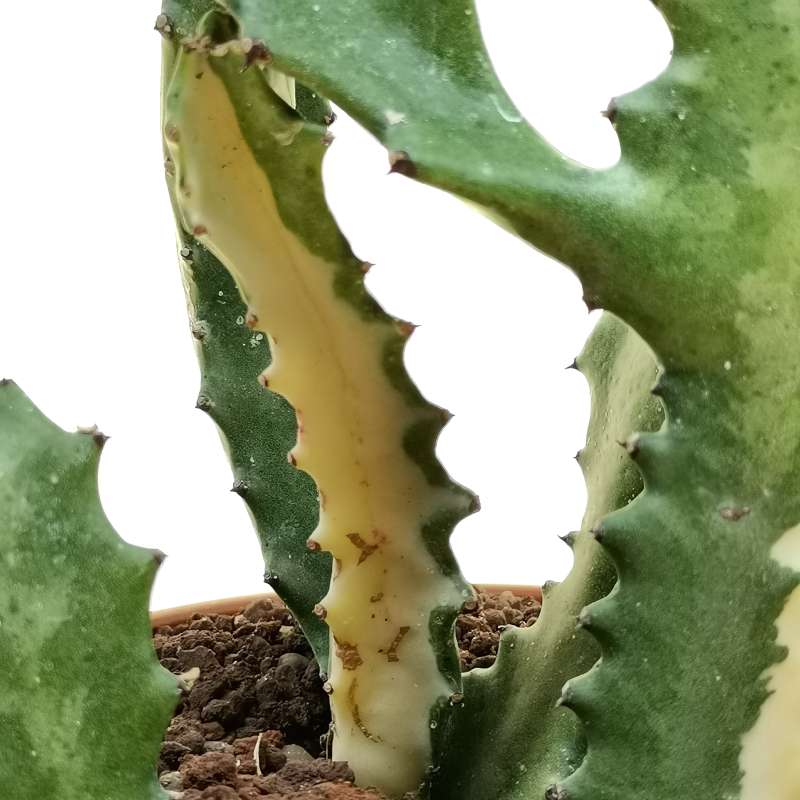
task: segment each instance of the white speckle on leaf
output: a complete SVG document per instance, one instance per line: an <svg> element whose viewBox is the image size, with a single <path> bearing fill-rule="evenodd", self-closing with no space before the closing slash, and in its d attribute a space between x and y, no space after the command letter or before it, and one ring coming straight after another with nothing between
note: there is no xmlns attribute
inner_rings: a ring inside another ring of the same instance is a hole
<svg viewBox="0 0 800 800"><path fill-rule="evenodd" d="M384 113L385 117L387 121L390 125L394 125L402 123L406 121L406 116L404 113L390 109L387 109Z"/></svg>

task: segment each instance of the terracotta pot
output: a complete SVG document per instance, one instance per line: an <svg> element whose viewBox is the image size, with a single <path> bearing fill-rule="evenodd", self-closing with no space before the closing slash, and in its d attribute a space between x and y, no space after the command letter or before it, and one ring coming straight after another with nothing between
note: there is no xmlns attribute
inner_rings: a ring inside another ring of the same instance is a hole
<svg viewBox="0 0 800 800"><path fill-rule="evenodd" d="M151 612L151 626L155 628L166 625L172 625L190 619L194 613L209 614L221 614L234 615L241 612L244 608L252 602L264 598L276 598L275 593L271 592L261 593L197 603ZM508 584L481 584L475 587L482 591L496 593L504 591L510 591L519 596L531 596L541 602L542 598L540 587Z"/></svg>

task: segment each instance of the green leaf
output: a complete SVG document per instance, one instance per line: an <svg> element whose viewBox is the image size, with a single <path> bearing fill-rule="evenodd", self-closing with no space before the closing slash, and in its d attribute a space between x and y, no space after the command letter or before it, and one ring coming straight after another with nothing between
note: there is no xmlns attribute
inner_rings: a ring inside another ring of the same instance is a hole
<svg viewBox="0 0 800 800"><path fill-rule="evenodd" d="M215 256L189 234L181 229L181 260L192 316L191 324L201 365L201 384L198 406L212 418L219 427L234 473L233 489L249 507L265 557L265 579L294 613L313 649L322 670L327 671L330 635L326 624L312 612L328 590L331 574L331 555L308 549L307 542L318 522L319 500L313 480L304 472L289 465L287 455L297 441L296 414L283 397L261 386L257 378L272 363L266 336L247 326L248 312L233 278Z"/></svg>
<svg viewBox="0 0 800 800"><path fill-rule="evenodd" d="M11 381L0 382L0 727L0 796L14 800L163 799L154 770L160 743L178 696L174 679L159 666L153 651L147 607L150 589L161 555L126 544L114 532L104 514L97 495L97 466L104 437L95 431L67 434L47 420Z"/></svg>
<svg viewBox="0 0 800 800"><path fill-rule="evenodd" d="M328 680L335 719L334 757L348 760L360 781L397 795L417 788L431 759L429 716L434 705L461 687L452 625L459 608L471 591L456 566L448 541L454 524L477 508L475 496L451 480L435 457L435 441L450 415L428 402L410 380L402 356L414 326L388 315L365 290L366 264L356 258L328 209L320 172L328 138L326 128L303 117L320 102L301 93L265 61L264 53L237 33L231 17L210 12L189 31L175 23L176 34L167 42L164 100L164 130L174 202L182 226L219 259L236 279L256 330L268 335L273 361L261 381L289 401L301 422L289 460L316 480L321 503L320 519L309 543L331 553L336 561L330 588L317 609L330 628L333 643ZM170 20L183 18L168 5L164 11Z"/></svg>
<svg viewBox="0 0 800 800"><path fill-rule="evenodd" d="M664 417L659 402L650 393L657 374L652 352L626 325L609 314L603 314L576 365L589 381L593 401L586 446L578 456L587 482L588 504L581 531L566 538L576 560L564 583L545 587L542 614L531 629L510 629L503 635L496 665L488 670L474 670L464 677L463 702L445 708L438 721L438 760L429 783L431 800L528 800L543 797L547 789L575 771L585 752L583 729L574 713L559 703L564 683L590 669L601 653L593 638L576 623L584 606L608 594L616 581L616 571L591 531L604 514L628 504L642 489L641 475L619 443L636 431L656 430Z"/></svg>
<svg viewBox="0 0 800 800"><path fill-rule="evenodd" d="M775 790L767 796L788 800L796 795L797 777L784 758L798 751L797 723L768 732L751 748L750 739L767 699L767 670L781 669L787 645L796 646L796 633L778 644L775 623L800 579L796 540L791 542L793 558L781 564L775 550L800 517L800 510L794 485L799 458L767 469L741 429L731 425L730 420L746 418L726 383L693 376L664 374L659 386L669 417L662 432L640 436L628 446L644 476L646 489L634 503L604 520L598 534L620 573L617 591L583 611L584 626L602 643L601 666L565 687L564 700L585 722L589 747L584 764L562 787L563 797L604 800L624 796L644 800L666 800L690 785L698 795L750 799L766 796L754 775L769 773ZM796 679L778 700L790 707L796 702ZM720 411L707 413L712 396Z"/></svg>

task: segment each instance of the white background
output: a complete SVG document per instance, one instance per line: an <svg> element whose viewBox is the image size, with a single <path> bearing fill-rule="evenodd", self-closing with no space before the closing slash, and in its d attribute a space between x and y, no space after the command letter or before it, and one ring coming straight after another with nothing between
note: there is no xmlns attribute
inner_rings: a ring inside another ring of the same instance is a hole
<svg viewBox="0 0 800 800"><path fill-rule="evenodd" d="M0 375L13 378L51 418L68 429L96 422L110 437L101 466L101 495L110 520L127 540L167 552L153 595L154 608L262 590L260 551L242 502L227 490L232 480L213 423L194 408L199 380L174 253L174 238L162 172L158 122L159 38L151 29L158 8L145 2L68 4L49 0L34 23L27 3L13 3L4 8L4 39L0 54L2 81L2 281L0 291ZM578 526L586 497L580 472L572 457L583 443L588 414L588 391L580 374L565 370L591 328L575 277L448 196L387 173L386 152L352 122L340 116L325 167L330 204L359 256L375 263L368 285L389 311L421 325L407 349L410 371L428 397L456 413L440 441L439 454L454 477L480 493L484 511L459 525L453 542L467 577L474 581L537 583L566 574L571 553L556 537ZM646 0L478 0L480 19L498 72L526 117L562 152L595 168L612 165L620 153L616 135L600 113L613 95L629 91L658 74L668 62L671 39L662 18Z"/></svg>

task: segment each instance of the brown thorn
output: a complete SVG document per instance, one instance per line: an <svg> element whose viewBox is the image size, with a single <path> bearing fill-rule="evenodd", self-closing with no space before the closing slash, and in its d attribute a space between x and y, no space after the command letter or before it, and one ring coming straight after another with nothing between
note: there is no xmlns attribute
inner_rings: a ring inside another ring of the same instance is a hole
<svg viewBox="0 0 800 800"><path fill-rule="evenodd" d="M399 150L389 152L390 174L400 174L412 178L416 176L417 172L416 166L406 151Z"/></svg>
<svg viewBox="0 0 800 800"><path fill-rule="evenodd" d="M102 449L109 437L104 434L98 429L97 425L91 425L93 426L83 427L79 426L76 431L80 434L86 435L91 437L98 448Z"/></svg>
<svg viewBox="0 0 800 800"><path fill-rule="evenodd" d="M172 21L168 15L162 13L157 16L154 27L156 31L166 38L171 38L174 31L174 27Z"/></svg>
<svg viewBox="0 0 800 800"><path fill-rule="evenodd" d="M245 60L242 72L255 63L268 64L272 61L273 57L270 51L263 42L255 41L250 47L245 54Z"/></svg>
<svg viewBox="0 0 800 800"><path fill-rule="evenodd" d="M614 125L616 120L618 109L617 103L615 98L612 98L609 103L606 109L600 114L607 119L608 119L611 124Z"/></svg>
<svg viewBox="0 0 800 800"><path fill-rule="evenodd" d="M402 320L396 320L396 326L399 332L402 336L406 338L410 337L418 326L410 322Z"/></svg>
<svg viewBox="0 0 800 800"><path fill-rule="evenodd" d="M236 479L230 491L238 495L243 497L248 491L249 487L246 481L240 479Z"/></svg>

